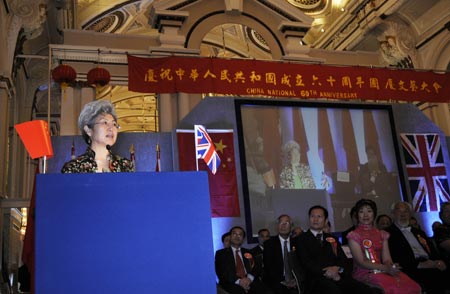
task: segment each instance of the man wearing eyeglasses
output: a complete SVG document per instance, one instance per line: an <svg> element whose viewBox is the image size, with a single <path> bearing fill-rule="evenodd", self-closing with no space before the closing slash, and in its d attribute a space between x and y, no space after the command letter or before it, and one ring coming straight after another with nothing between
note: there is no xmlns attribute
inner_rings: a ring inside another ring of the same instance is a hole
<svg viewBox="0 0 450 294"><path fill-rule="evenodd" d="M284 214L278 217L277 235L264 242L263 260L264 266L264 271L263 278L265 283L277 294L285 294L298 293L297 284L294 274L292 272L292 264L289 263L289 253L294 250L291 238L292 221L289 215Z"/></svg>

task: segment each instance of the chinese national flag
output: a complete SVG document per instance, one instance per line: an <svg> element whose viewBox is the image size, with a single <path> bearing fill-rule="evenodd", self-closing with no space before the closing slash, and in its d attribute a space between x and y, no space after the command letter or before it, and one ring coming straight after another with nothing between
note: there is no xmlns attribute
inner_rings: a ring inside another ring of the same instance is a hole
<svg viewBox="0 0 450 294"><path fill-rule="evenodd" d="M31 158L35 159L40 157L47 156L47 158L51 158L53 155L53 150L51 142L50 135L47 122L40 120L35 120L17 124L16 123L15 127L23 143Z"/></svg>
<svg viewBox="0 0 450 294"><path fill-rule="evenodd" d="M205 160L198 160L198 164L199 170L203 170L208 171L210 197L211 205L212 217L239 217L240 213L236 174L233 133L233 130L212 130L208 129L208 133L215 145L215 148L221 160L221 163L217 170L217 174L213 175L204 161ZM177 135L179 155L179 167L181 171L196 171L196 155L194 135L193 130L177 130Z"/></svg>

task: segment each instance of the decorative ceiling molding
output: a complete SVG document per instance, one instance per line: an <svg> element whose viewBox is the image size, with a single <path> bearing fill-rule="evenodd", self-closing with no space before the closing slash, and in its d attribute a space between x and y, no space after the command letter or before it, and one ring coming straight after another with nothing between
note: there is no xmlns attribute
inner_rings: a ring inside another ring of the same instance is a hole
<svg viewBox="0 0 450 294"><path fill-rule="evenodd" d="M328 0L285 0L294 6L298 8L307 14L312 13L319 13L324 10L327 5Z"/></svg>

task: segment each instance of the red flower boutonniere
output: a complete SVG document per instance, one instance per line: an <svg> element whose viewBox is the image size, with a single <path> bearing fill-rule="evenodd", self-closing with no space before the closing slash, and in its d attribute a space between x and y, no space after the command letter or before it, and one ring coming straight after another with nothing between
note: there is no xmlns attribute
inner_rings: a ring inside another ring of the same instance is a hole
<svg viewBox="0 0 450 294"><path fill-rule="evenodd" d="M336 240L332 237L327 237L326 240L328 242L332 245L333 252L337 257L337 244Z"/></svg>
<svg viewBox="0 0 450 294"><path fill-rule="evenodd" d="M252 268L253 268L255 264L252 254L247 252L247 253L244 254L244 257L249 260Z"/></svg>

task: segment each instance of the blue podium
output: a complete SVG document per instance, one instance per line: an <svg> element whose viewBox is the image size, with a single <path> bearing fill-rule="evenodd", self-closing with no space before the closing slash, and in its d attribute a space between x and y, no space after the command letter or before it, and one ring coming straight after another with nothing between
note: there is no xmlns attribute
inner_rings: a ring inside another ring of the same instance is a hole
<svg viewBox="0 0 450 294"><path fill-rule="evenodd" d="M37 294L88 294L159 293L216 293L216 286L209 192L206 172L175 172L171 173L114 173L92 174L53 174L39 175L37 179L36 204L36 279L35 288Z"/></svg>

